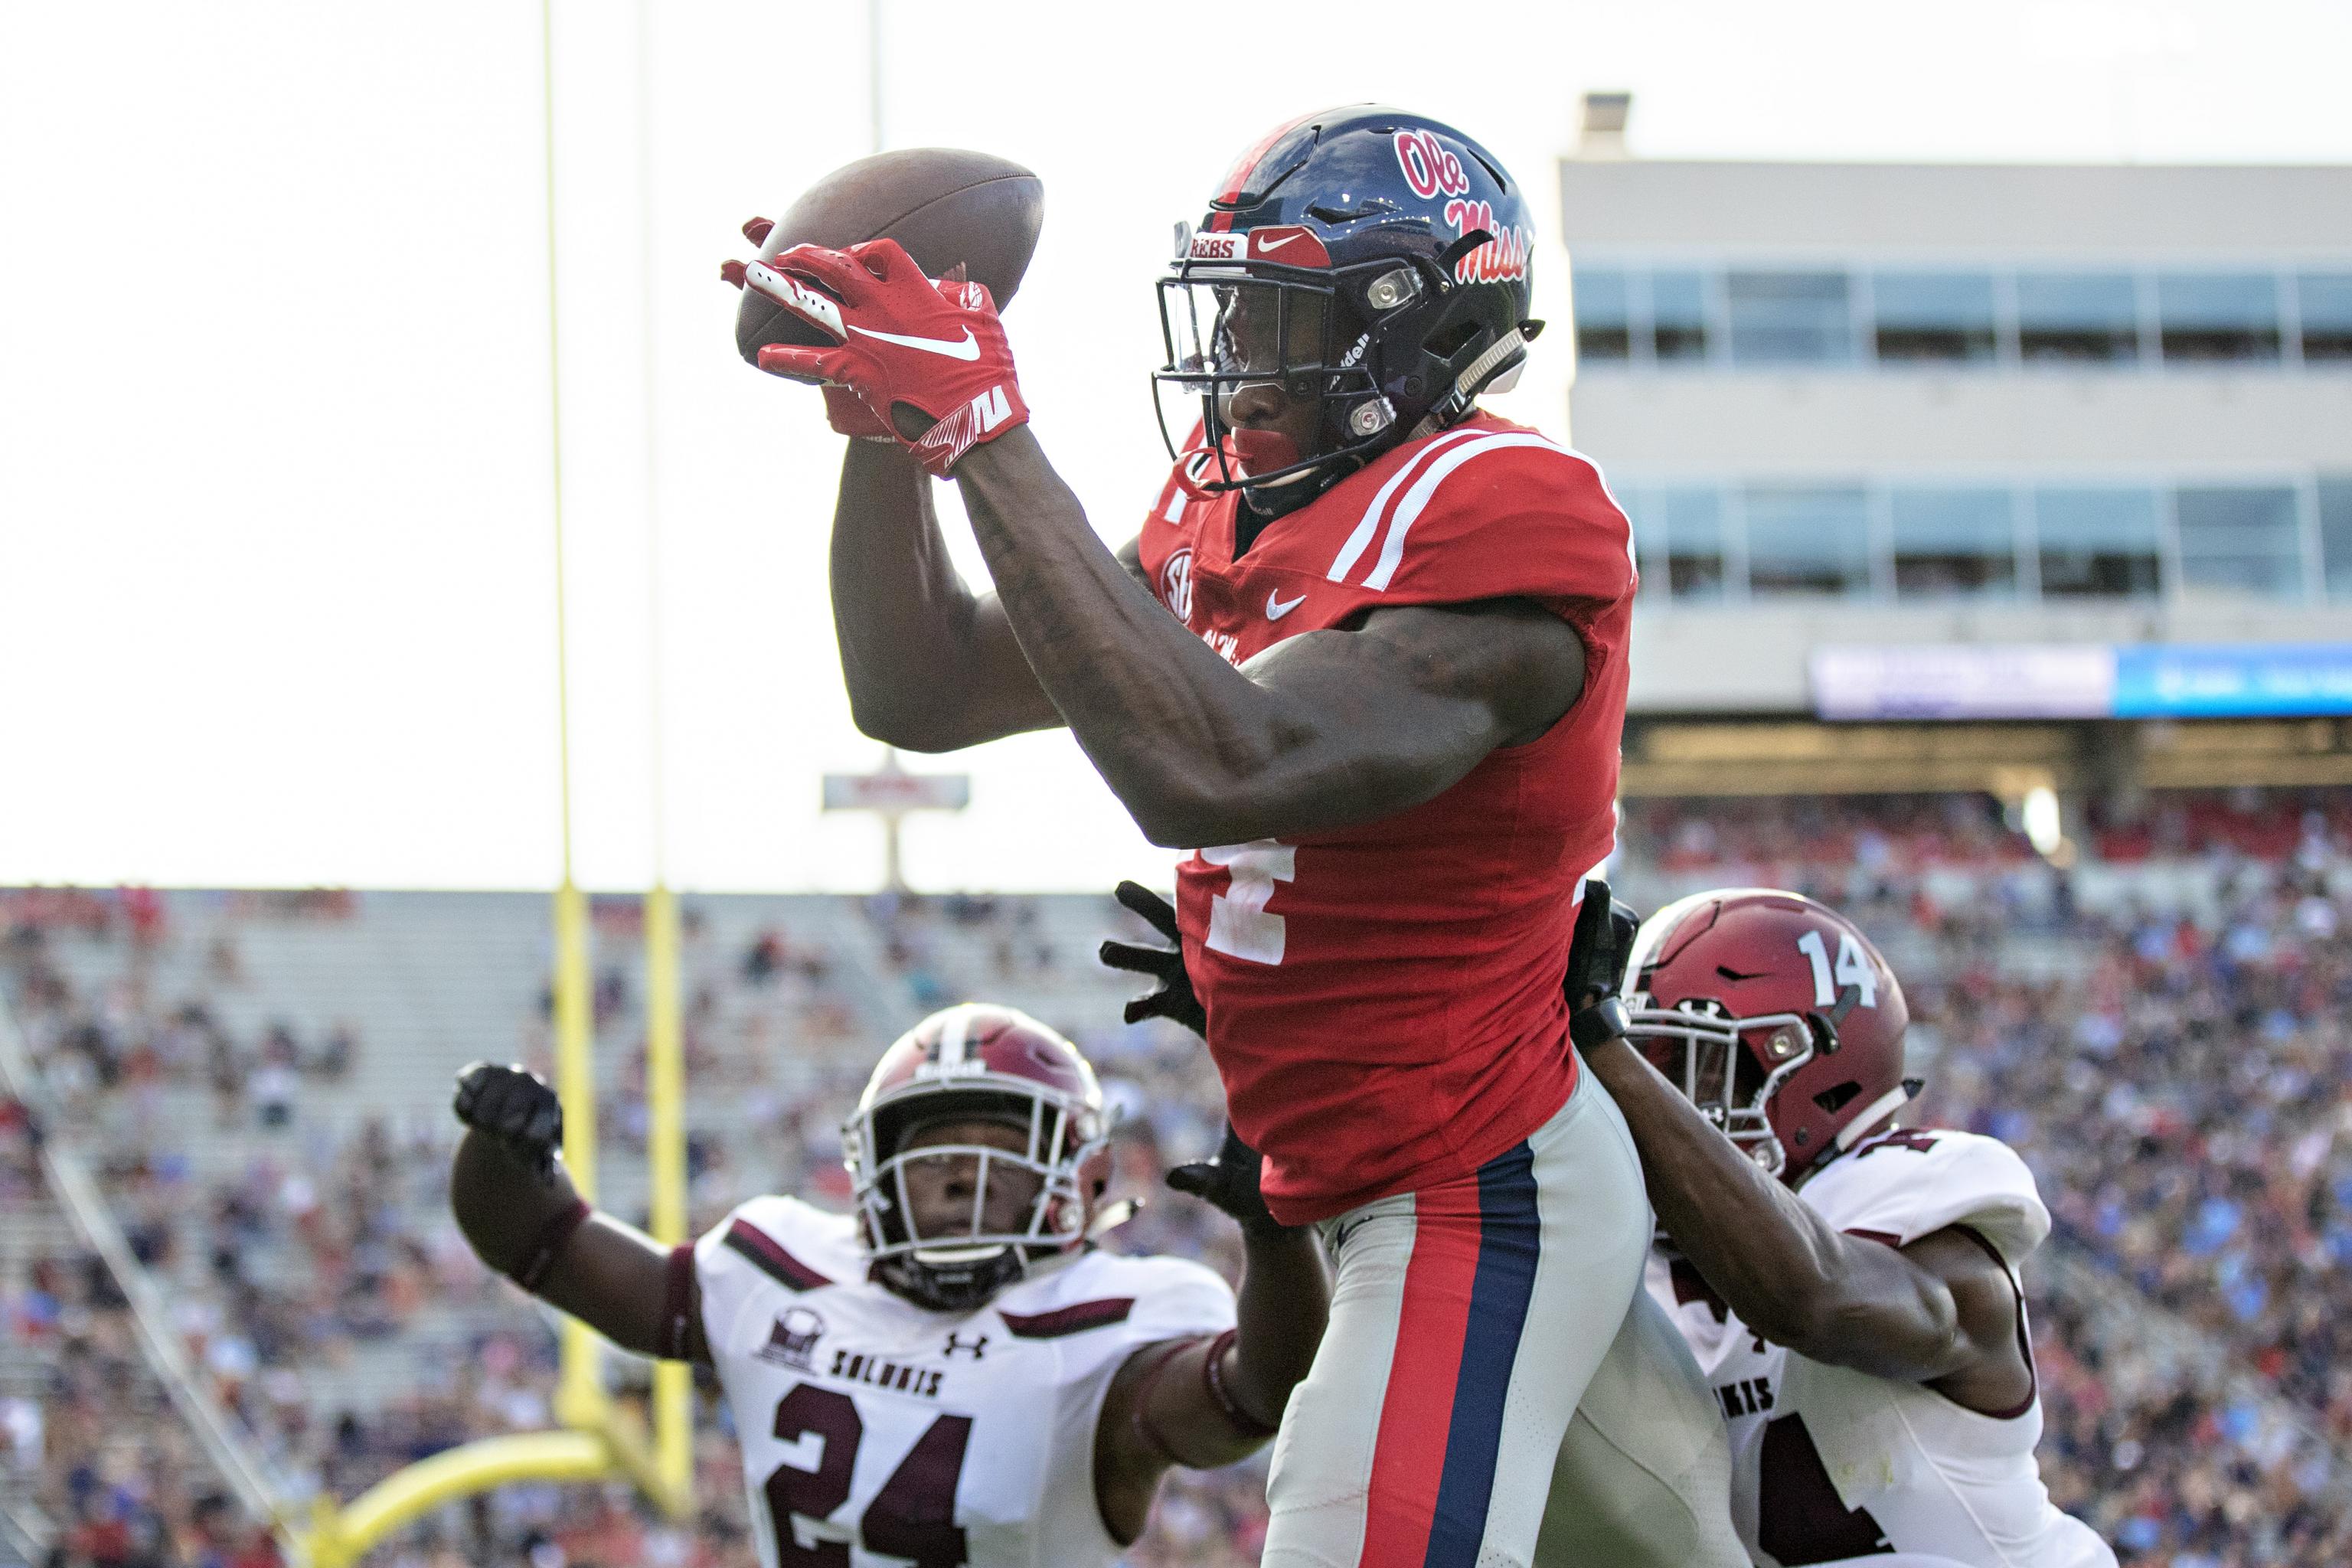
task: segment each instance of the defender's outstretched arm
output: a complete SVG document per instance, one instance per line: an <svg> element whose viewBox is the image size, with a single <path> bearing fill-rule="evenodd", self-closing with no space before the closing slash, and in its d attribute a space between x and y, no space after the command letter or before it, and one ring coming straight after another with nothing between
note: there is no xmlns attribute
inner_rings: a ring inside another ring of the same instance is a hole
<svg viewBox="0 0 2352 1568"><path fill-rule="evenodd" d="M1244 1227L1244 1263L1235 1330L1214 1339L1150 1345L1135 1353L1115 1376L1098 1419L1095 1458L1096 1489L1105 1520L1123 1544L1141 1534L1160 1479L1171 1465L1205 1468L1234 1463L1257 1450L1273 1436L1290 1395L1311 1365L1328 1316L1328 1272L1312 1227L1286 1228L1269 1225Z"/></svg>
<svg viewBox="0 0 2352 1568"><path fill-rule="evenodd" d="M1900 1381L1931 1383L1961 1405L1990 1411L2011 1407L2030 1394L2032 1374L2017 1342L2015 1302L2009 1276L1988 1245L1952 1226L1898 1248L1838 1231L1789 1188L1751 1162L1622 1037L1585 1049L1585 1059L1620 1105L1633 1133L1654 1207L1664 1229L1708 1285L1756 1333L1810 1359Z"/></svg>
<svg viewBox="0 0 2352 1568"><path fill-rule="evenodd" d="M451 1209L469 1244L485 1264L621 1346L647 1357L709 1363L700 1325L698 1289L691 1267L676 1264L672 1250L609 1215L586 1209L556 1154L562 1122L551 1088L522 1069L476 1063L461 1072L456 1110L467 1128L453 1160Z"/></svg>

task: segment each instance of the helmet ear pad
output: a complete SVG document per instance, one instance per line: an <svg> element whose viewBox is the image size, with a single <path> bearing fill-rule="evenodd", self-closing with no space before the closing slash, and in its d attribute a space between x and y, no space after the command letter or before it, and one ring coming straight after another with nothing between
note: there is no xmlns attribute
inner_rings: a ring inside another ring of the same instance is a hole
<svg viewBox="0 0 2352 1568"><path fill-rule="evenodd" d="M1496 289L1457 287L1433 291L1387 316L1377 337L1375 374L1383 394L1415 424L1423 409L1444 417L1463 374L1499 339L1520 324L1508 317L1507 300ZM1411 422L1399 420L1408 427L1397 435L1410 435Z"/></svg>

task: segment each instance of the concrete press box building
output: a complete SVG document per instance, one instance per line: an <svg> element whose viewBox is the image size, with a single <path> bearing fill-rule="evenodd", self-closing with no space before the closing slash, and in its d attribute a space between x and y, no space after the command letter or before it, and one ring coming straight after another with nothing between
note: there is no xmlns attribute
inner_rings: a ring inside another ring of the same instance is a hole
<svg viewBox="0 0 2352 1568"><path fill-rule="evenodd" d="M1580 146L1559 169L1579 348L1570 427L1633 518L1642 572L1626 775L1628 795L1985 788L2008 799L2043 785L2063 797L2145 788L2352 783L2352 168L1842 164L1650 161L1624 155L1622 96L1591 96Z"/></svg>

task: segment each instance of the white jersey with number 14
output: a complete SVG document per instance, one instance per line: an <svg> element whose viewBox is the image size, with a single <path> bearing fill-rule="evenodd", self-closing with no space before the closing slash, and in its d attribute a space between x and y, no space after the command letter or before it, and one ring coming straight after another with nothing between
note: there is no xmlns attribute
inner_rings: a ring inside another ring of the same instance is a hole
<svg viewBox="0 0 2352 1568"><path fill-rule="evenodd" d="M2033 1456L2042 1427L2038 1395L2012 1411L1989 1415L1967 1409L1928 1388L1814 1362L1763 1341L1707 1292L1687 1263L1653 1258L1648 1285L1690 1342L1729 1425L1733 1460L1733 1520L1756 1563L1770 1568L1803 1568L1848 1561L1891 1562L1890 1552L1966 1568L2114 1568L2115 1554L2088 1527L2051 1504ZM2051 1221L2024 1163L2000 1142L1965 1132L1907 1129L1871 1136L1821 1168L1798 1189L1800 1197L1836 1228L1896 1247L1950 1226L1963 1226L1998 1257L2018 1295L2016 1333L2031 1346L2017 1267L2047 1236Z"/></svg>

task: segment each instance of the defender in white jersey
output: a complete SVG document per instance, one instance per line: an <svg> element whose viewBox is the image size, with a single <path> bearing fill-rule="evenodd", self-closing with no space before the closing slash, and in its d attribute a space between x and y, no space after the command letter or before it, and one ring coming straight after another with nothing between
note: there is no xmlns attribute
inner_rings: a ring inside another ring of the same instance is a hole
<svg viewBox="0 0 2352 1568"><path fill-rule="evenodd" d="M2109 1568L2116 1556L2087 1527L2051 1505L2032 1456L2042 1427L2019 1266L2047 1236L2051 1221L2023 1161L2000 1142L1958 1131L1895 1129L1891 1120L1919 1086L1903 1077L1904 994L1883 957L1851 921L1798 894L1729 889L1684 898L1638 927L1623 914L1604 943L1624 952L1623 966L1579 949L1585 977L1621 974L1632 1005L1620 1036L1587 1029L1585 1058L1626 1112L1664 1237L1647 1279L1706 1371L1732 1438L1734 1520L1755 1563L1770 1568L1845 1563L1949 1568Z"/></svg>
<svg viewBox="0 0 2352 1568"><path fill-rule="evenodd" d="M1099 1088L1075 1046L1012 1008L968 1005L927 1018L886 1052L844 1134L859 1213L835 1216L786 1195L751 1199L691 1247L667 1249L577 1199L556 1157L562 1118L551 1089L522 1069L476 1065L461 1075L457 1110L469 1127L453 1173L453 1207L476 1251L532 1291L638 1352L713 1366L735 1419L762 1568L1108 1568L1140 1533L1166 1468L1228 1464L1264 1444L1311 1361L1328 1304L1325 1268L1312 1232L1276 1226L1256 1197L1255 1156L1233 1141L1215 1161L1181 1168L1171 1180L1234 1214L1245 1233L1245 1274L1240 1302L1218 1275L1185 1259L1118 1257L1091 1245L1108 1164Z"/></svg>

